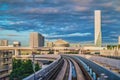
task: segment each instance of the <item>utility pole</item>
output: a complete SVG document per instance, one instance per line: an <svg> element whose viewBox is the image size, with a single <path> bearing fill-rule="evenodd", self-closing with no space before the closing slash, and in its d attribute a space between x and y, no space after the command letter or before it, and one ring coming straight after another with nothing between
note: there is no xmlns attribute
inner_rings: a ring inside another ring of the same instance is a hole
<svg viewBox="0 0 120 80"><path fill-rule="evenodd" d="M35 69L35 52L32 52L33 58L32 64L34 73L34 80L36 80L35 73L36 72Z"/></svg>

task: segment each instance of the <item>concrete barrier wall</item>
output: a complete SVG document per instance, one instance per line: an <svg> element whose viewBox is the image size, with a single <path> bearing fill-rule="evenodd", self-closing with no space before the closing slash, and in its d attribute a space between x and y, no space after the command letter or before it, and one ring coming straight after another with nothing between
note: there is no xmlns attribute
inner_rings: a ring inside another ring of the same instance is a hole
<svg viewBox="0 0 120 80"><path fill-rule="evenodd" d="M120 56L120 50L101 50L100 53L100 55L111 56Z"/></svg>
<svg viewBox="0 0 120 80"><path fill-rule="evenodd" d="M120 69L120 60L108 58L99 56L89 55L79 55L93 61L97 61L98 63L102 63L112 66L110 67L114 67Z"/></svg>

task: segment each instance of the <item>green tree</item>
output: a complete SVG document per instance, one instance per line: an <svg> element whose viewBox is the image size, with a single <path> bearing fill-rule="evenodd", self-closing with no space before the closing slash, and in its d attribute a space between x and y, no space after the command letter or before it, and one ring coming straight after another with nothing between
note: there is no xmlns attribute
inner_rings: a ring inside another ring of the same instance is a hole
<svg viewBox="0 0 120 80"><path fill-rule="evenodd" d="M120 45L118 45L118 49L120 49Z"/></svg>
<svg viewBox="0 0 120 80"><path fill-rule="evenodd" d="M35 66L35 71L41 70L40 69L40 68L38 63L36 63Z"/></svg>
<svg viewBox="0 0 120 80"><path fill-rule="evenodd" d="M26 77L33 73L32 61L30 60L18 60L20 59L16 60L18 59L13 59L13 70L10 75L10 80L21 80ZM36 71L40 70L39 64L37 63L36 62L35 67Z"/></svg>
<svg viewBox="0 0 120 80"><path fill-rule="evenodd" d="M107 49L110 50L113 48L112 45L107 45Z"/></svg>
<svg viewBox="0 0 120 80"><path fill-rule="evenodd" d="M21 66L22 64L22 60L18 59L18 60L14 58L13 61L12 65L13 63L13 69L15 69Z"/></svg>

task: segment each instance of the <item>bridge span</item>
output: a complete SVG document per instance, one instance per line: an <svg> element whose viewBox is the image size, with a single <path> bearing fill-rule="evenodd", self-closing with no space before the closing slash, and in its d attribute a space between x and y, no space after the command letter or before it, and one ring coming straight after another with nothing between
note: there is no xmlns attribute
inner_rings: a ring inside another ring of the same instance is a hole
<svg viewBox="0 0 120 80"><path fill-rule="evenodd" d="M42 60L48 60L53 61L60 57L60 55L55 55L49 54L51 55L34 55L35 60L39 60L37 61ZM15 57L17 59L31 59L32 60L33 59L33 55L29 54L31 55L20 55L14 56L16 55L12 56Z"/></svg>

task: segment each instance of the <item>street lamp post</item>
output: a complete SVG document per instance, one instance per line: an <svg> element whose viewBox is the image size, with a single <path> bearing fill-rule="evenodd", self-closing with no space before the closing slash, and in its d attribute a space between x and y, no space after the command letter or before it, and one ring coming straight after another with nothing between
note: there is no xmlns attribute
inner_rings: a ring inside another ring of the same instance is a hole
<svg viewBox="0 0 120 80"><path fill-rule="evenodd" d="M33 58L32 64L34 73L34 80L36 80L35 73L36 72L35 69L35 61L34 63L35 59L35 52L32 52Z"/></svg>

